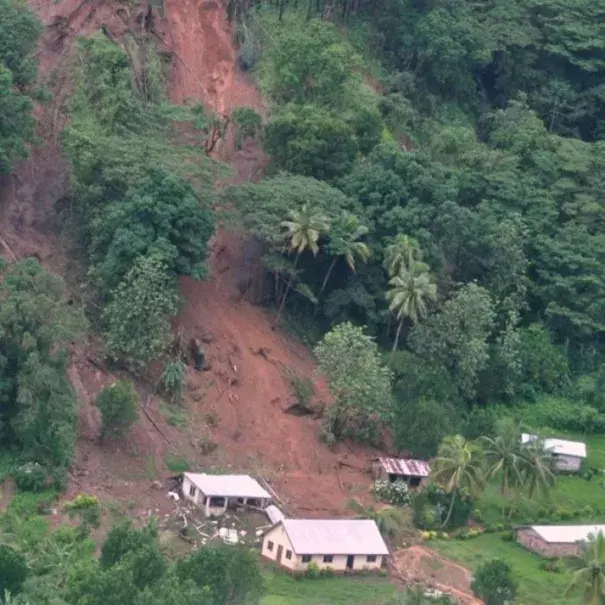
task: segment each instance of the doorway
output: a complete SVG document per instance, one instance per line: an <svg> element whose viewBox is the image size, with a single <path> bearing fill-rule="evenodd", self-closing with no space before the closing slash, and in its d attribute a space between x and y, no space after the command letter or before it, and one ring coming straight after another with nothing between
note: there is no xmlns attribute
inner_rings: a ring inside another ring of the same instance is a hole
<svg viewBox="0 0 605 605"><path fill-rule="evenodd" d="M347 556L346 564L346 568L352 570L354 565L354 561L355 557L352 555L348 555L350 556Z"/></svg>
<svg viewBox="0 0 605 605"><path fill-rule="evenodd" d="M276 560L278 564L280 564L282 559L283 550L283 546L282 545L278 545L277 552Z"/></svg>

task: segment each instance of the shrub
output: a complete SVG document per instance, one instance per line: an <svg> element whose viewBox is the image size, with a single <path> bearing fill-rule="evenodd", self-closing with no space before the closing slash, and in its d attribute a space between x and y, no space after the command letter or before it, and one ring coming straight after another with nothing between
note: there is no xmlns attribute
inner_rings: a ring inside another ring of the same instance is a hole
<svg viewBox="0 0 605 605"><path fill-rule="evenodd" d="M181 402L184 390L186 377L186 366L180 358L175 358L175 359L166 363L163 370L161 378L164 388L170 395L173 403L177 404Z"/></svg>
<svg viewBox="0 0 605 605"><path fill-rule="evenodd" d="M485 605L504 605L514 602L517 589L517 584L513 577L511 568L507 563L499 559L493 559L482 564L476 571L471 587L474 593L485 602Z"/></svg>
<svg viewBox="0 0 605 605"><path fill-rule="evenodd" d="M405 507L409 505L410 501L410 497L408 485L402 481L391 482L383 480L375 481L374 488L374 493L377 498L397 506Z"/></svg>
<svg viewBox="0 0 605 605"><path fill-rule="evenodd" d="M432 484L425 489L415 492L412 497L413 521L416 527L427 530L436 529L440 529L446 517L451 501L451 495L447 493L436 485ZM468 497L461 494L455 500L452 513L448 527L461 527L466 525L473 509L473 501Z"/></svg>
<svg viewBox="0 0 605 605"><path fill-rule="evenodd" d="M101 440L105 439L107 436L118 437L124 437L138 418L138 399L130 381L118 381L103 389L97 398L96 405L100 409L102 416Z"/></svg>
<svg viewBox="0 0 605 605"><path fill-rule="evenodd" d="M316 579L320 577L320 570L318 564L312 561L307 566L305 574L308 578L312 579Z"/></svg>
<svg viewBox="0 0 605 605"><path fill-rule="evenodd" d="M0 594L4 595L6 590L15 595L21 591L21 587L27 576L28 570L26 559L23 555L7 545L0 545Z"/></svg>
<svg viewBox="0 0 605 605"><path fill-rule="evenodd" d="M47 474L44 468L40 465L36 463L31 464L27 464L20 467L13 473L13 478L18 488L23 491L34 492L41 492L45 490L47 486Z"/></svg>

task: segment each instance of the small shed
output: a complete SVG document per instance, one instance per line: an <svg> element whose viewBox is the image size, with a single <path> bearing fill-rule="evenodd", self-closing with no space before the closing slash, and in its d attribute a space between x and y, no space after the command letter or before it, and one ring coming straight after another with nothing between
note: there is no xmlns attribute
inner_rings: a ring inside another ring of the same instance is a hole
<svg viewBox="0 0 605 605"><path fill-rule="evenodd" d="M349 571L378 570L382 565L384 557L390 553L374 520L336 519L284 519L265 533L263 541L262 552L263 556L294 572L304 572L310 563L316 563L320 569L329 567L334 571L345 572Z"/></svg>
<svg viewBox="0 0 605 605"><path fill-rule="evenodd" d="M543 440L543 446L545 451L551 453L553 460L554 468L559 471L570 472L579 472L582 462L587 456L586 445L582 442L571 441L553 438L548 438ZM521 438L523 444L529 444L538 440L540 438L536 435L523 433Z"/></svg>
<svg viewBox="0 0 605 605"><path fill-rule="evenodd" d="M605 534L605 525L593 525L545 526L536 525L532 526L521 526L514 529L517 541L527 549L547 558L569 556L578 554L580 543L588 540L591 535Z"/></svg>
<svg viewBox="0 0 605 605"><path fill-rule="evenodd" d="M426 477L430 476L430 466L427 461L408 459L384 458L378 458L374 460L373 467L374 475L376 479L388 480L392 482L399 480L404 481L412 487L418 487Z"/></svg>
<svg viewBox="0 0 605 605"><path fill-rule="evenodd" d="M204 508L206 516L219 516L224 514L229 506L252 506L264 510L271 502L271 495L254 479L247 475L214 475L188 472L183 474L182 491L184 498Z"/></svg>

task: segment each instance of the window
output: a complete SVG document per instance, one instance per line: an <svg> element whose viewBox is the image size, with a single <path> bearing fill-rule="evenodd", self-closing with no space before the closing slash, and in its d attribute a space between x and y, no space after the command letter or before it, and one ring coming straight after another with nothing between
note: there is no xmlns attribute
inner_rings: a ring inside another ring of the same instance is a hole
<svg viewBox="0 0 605 605"><path fill-rule="evenodd" d="M267 545L267 549L270 551L272 551L274 547L274 543L272 541L268 541Z"/></svg>
<svg viewBox="0 0 605 605"><path fill-rule="evenodd" d="M193 497L197 496L196 495L196 488L194 485L190 485L189 491L189 495Z"/></svg>
<svg viewBox="0 0 605 605"><path fill-rule="evenodd" d="M375 563L377 558L376 555L368 555L367 558L367 562L370 563Z"/></svg>
<svg viewBox="0 0 605 605"><path fill-rule="evenodd" d="M210 498L210 502L209 506L212 507L224 507L225 505L225 498L223 497L217 497L215 496Z"/></svg>
<svg viewBox="0 0 605 605"><path fill-rule="evenodd" d="M333 561L333 556L331 555L324 555L323 560L324 563L332 563Z"/></svg>
<svg viewBox="0 0 605 605"><path fill-rule="evenodd" d="M311 562L312 558L311 555L303 555L302 558L302 563L307 563Z"/></svg>
<svg viewBox="0 0 605 605"><path fill-rule="evenodd" d="M292 558L292 551L290 550L286 550L285 558L289 560Z"/></svg>

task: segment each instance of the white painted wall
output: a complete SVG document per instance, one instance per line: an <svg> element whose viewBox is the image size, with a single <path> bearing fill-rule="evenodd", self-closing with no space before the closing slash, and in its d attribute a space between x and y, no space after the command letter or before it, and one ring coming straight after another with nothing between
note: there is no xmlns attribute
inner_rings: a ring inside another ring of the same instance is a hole
<svg viewBox="0 0 605 605"><path fill-rule="evenodd" d="M316 563L320 569L329 567L336 571L347 571L347 555L334 555L332 562L324 562L324 555L313 555L310 562L303 563L302 558L294 553L285 530L280 524L268 532L263 539L262 551L262 555L270 560L277 561L278 546L282 545L282 549L281 565L293 571L305 571L309 563L312 562ZM375 562L368 562L366 555L355 555L353 566L353 571L372 570L377 570L382 566L383 556L377 556ZM292 552L292 557L290 560L285 557L288 550ZM273 547L270 551L268 547L269 542L273 542Z"/></svg>
<svg viewBox="0 0 605 605"><path fill-rule="evenodd" d="M557 454L553 456L555 463L556 469L562 471L575 472L580 470L582 462L582 458L571 456Z"/></svg>

